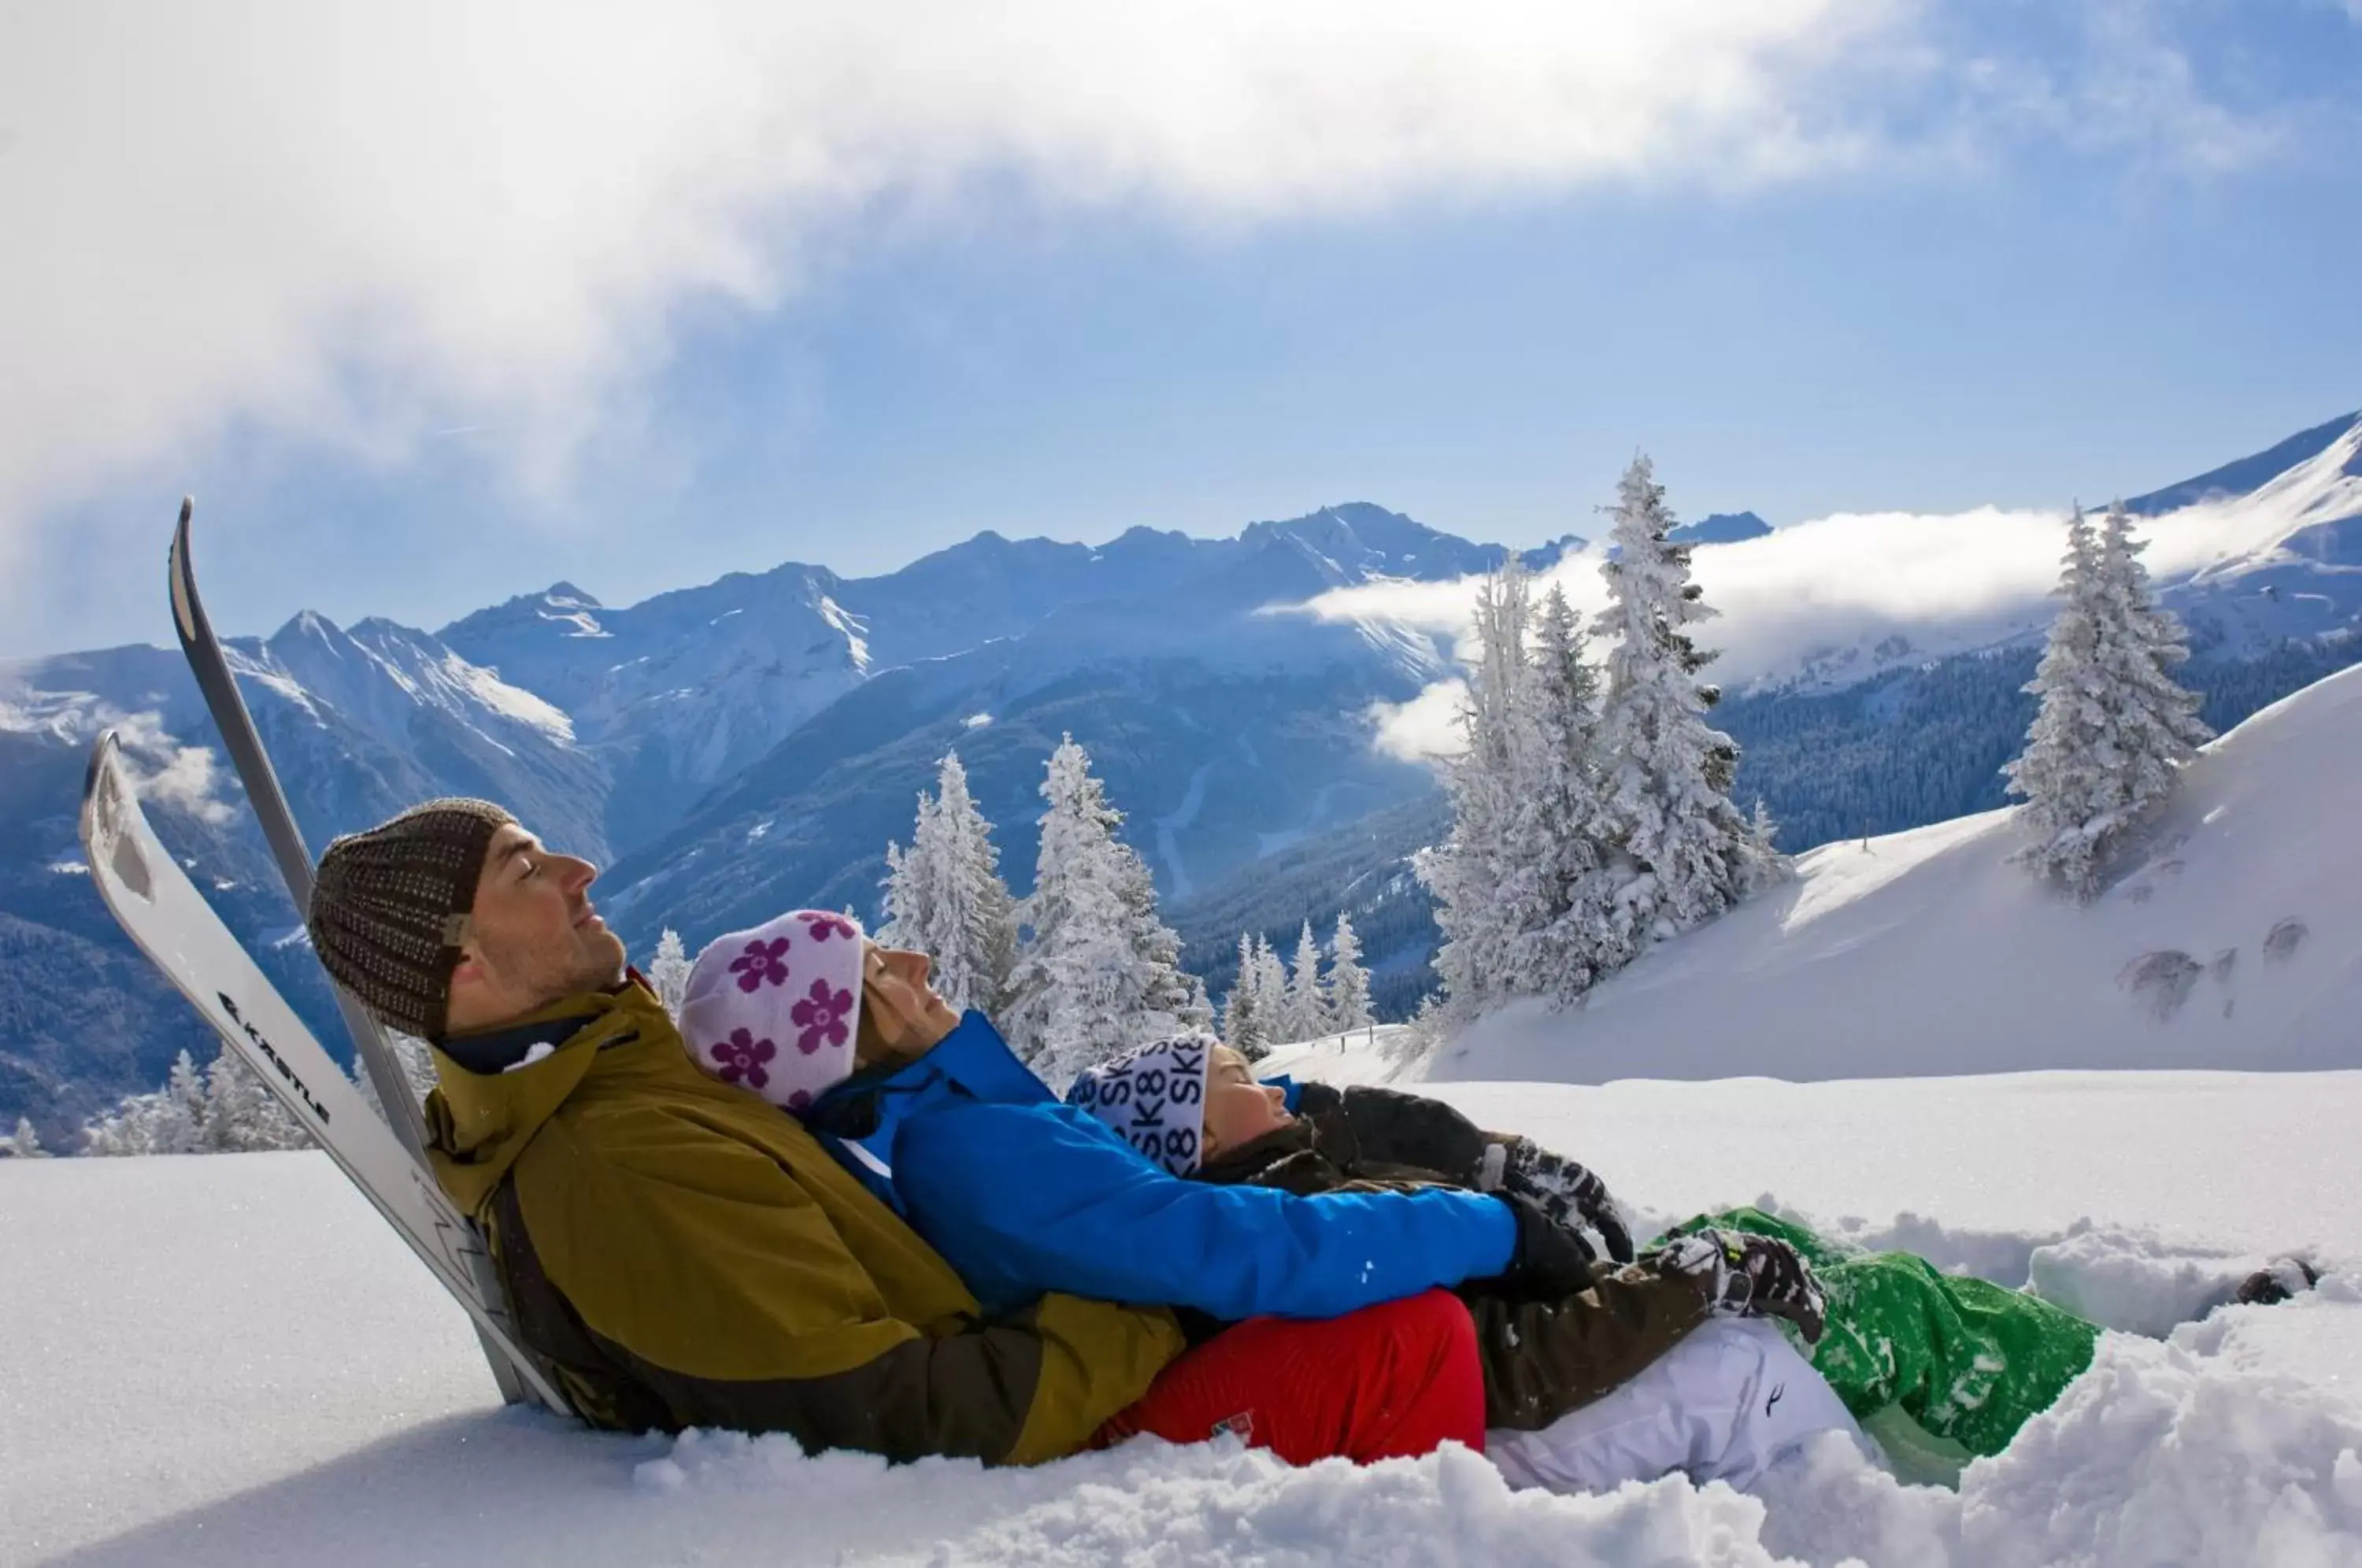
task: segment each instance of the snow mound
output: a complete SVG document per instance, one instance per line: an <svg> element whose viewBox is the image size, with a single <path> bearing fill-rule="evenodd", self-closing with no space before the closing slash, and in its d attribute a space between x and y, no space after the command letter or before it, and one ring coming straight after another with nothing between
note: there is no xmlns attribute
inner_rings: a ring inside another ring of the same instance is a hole
<svg viewBox="0 0 2362 1568"><path fill-rule="evenodd" d="M1746 1073L1798 1080L2077 1067L2323 1068L2362 1064L2362 842L2355 780L2362 776L2362 667L2331 677L2259 712L2207 748L2187 772L2177 798L2088 909L2058 897L2006 859L2018 844L2014 810L1984 813L1884 837L1824 845L1798 858L1799 878L1650 953L1565 1011L1531 1000L1498 1009L1446 1044L1428 1064L1430 1078L1601 1082L1626 1077L1706 1078Z"/></svg>
<svg viewBox="0 0 2362 1568"><path fill-rule="evenodd" d="M1216 1563L1293 1568L1466 1561L1498 1568L1658 1564L1771 1565L1779 1560L1761 1541L1764 1505L1718 1485L1702 1491L1678 1480L1595 1497L1513 1493L1484 1458L1457 1446L1418 1461L1396 1461L1359 1469L1339 1460L1292 1470L1231 1440L1177 1448L1150 1439L1022 1474L989 1474L972 1465L914 1466L909 1479L931 1470L928 1509L945 1488L953 1493L945 1539L906 1554L891 1550L866 1562L1003 1568L1079 1568L1113 1563L1164 1568ZM753 1492L811 1493L832 1460L811 1461L785 1440L684 1434L671 1456L641 1465L639 1481L685 1513L710 1511ZM872 1461L863 1479L890 1491L899 1476ZM966 1504L988 1494L998 1515L971 1521Z"/></svg>
<svg viewBox="0 0 2362 1568"><path fill-rule="evenodd" d="M1775 1471L1760 1491L1769 1507L1763 1540L1773 1551L1818 1563L1844 1558L1962 1568L2052 1568L2065 1564L2362 1564L2362 1413L2296 1377L2256 1375L2188 1346L2113 1335L2103 1342L2093 1367L2001 1456L1970 1464L1958 1493L1904 1485L1862 1462L1842 1441L1825 1444ZM2300 1301L2294 1312L2346 1309Z"/></svg>

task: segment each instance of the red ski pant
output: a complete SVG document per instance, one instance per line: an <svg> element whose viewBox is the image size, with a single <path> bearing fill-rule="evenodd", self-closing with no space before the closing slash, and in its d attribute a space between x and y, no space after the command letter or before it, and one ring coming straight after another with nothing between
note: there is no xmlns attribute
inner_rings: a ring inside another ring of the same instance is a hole
<svg viewBox="0 0 2362 1568"><path fill-rule="evenodd" d="M1485 1399L1473 1323L1464 1304L1448 1292L1432 1290L1324 1321L1257 1317L1240 1323L1170 1364L1142 1398L1107 1421L1093 1441L1101 1447L1144 1431L1176 1443L1199 1442L1227 1430L1295 1465L1338 1455L1360 1463L1427 1453L1450 1440L1482 1452Z"/></svg>

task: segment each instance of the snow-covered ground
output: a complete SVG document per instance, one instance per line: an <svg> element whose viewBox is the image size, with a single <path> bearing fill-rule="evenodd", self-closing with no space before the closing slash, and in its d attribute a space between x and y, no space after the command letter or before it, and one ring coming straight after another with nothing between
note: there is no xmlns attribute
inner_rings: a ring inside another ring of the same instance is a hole
<svg viewBox="0 0 2362 1568"><path fill-rule="evenodd" d="M2052 895L2006 859L2018 843L2013 811L1989 812L1880 838L1824 845L1798 858L1800 878L1650 953L1564 1012L1525 1002L1497 1010L1441 1049L1427 1066L1431 1078L1602 1082L1621 1077L1716 1078L1738 1074L1810 1079L2076 1067L2362 1067L2362 666L2264 709L2205 750L2189 770L2175 801L2102 898L2086 909Z"/></svg>
<svg viewBox="0 0 2362 1568"><path fill-rule="evenodd" d="M2002 1460L1971 1465L1959 1492L1904 1487L1837 1452L1774 1477L1762 1500L1672 1480L1598 1498L1508 1495L1484 1462L1460 1452L1357 1472L1338 1463L1294 1473L1224 1443L1178 1451L1149 1443L1013 1474L944 1461L895 1470L859 1455L806 1458L782 1440L603 1437L500 1407L463 1319L317 1154L0 1163L0 1562L79 1564L418 1563L1195 1563L1748 1564L1771 1562L2362 1564L2362 1236L2351 1152L2362 1122L2362 1072L2263 1075L2115 1073L1813 1084L1447 1085L1439 1090L1486 1123L1519 1129L1595 1163L1628 1203L1655 1217L1766 1195L1823 1223L2079 1303L2114 1325L2157 1331L2207 1307L2263 1253L2301 1247L2332 1268L2322 1289L2279 1309L2226 1309L2163 1340L2112 1336L2094 1369ZM1334 1072L1378 1076L1363 1047L1326 1056Z"/></svg>
<svg viewBox="0 0 2362 1568"><path fill-rule="evenodd" d="M1266 1078L1282 1074L1340 1084L1393 1084L1404 1078L1424 1077L1423 1049L1414 1031L1401 1024L1383 1024L1305 1042L1275 1045L1255 1066L1256 1072Z"/></svg>

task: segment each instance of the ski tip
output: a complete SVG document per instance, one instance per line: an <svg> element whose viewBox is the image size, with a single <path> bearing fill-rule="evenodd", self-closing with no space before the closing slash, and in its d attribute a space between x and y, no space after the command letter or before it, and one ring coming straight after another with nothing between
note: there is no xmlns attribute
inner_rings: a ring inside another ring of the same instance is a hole
<svg viewBox="0 0 2362 1568"><path fill-rule="evenodd" d="M83 797L86 803L94 795L100 778L117 751L119 744L116 731L110 728L102 732L94 743L86 766Z"/></svg>
<svg viewBox="0 0 2362 1568"><path fill-rule="evenodd" d="M186 653L204 638L204 614L196 600L190 557L190 538L194 498L184 495L179 515L178 525L167 554L168 589L175 626Z"/></svg>

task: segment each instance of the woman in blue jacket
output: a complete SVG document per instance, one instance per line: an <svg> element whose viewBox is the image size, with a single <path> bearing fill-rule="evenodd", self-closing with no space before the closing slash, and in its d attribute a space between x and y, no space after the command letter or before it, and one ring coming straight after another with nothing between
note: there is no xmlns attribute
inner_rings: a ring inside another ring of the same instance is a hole
<svg viewBox="0 0 2362 1568"><path fill-rule="evenodd" d="M926 958L866 944L859 996L813 999L796 983L745 988L745 976L691 977L690 996L721 998L725 1007L684 1009L683 1041L703 1067L789 1109L953 1265L989 1312L1016 1312L1047 1291L1187 1308L1226 1322L1264 1315L1319 1319L1477 1279L1505 1279L1544 1294L1580 1291L1590 1280L1588 1248L1530 1200L1448 1188L1298 1196L1263 1187L1207 1186L1177 1177L1087 1110L1062 1104L1015 1056L982 1012L955 1016L926 984ZM1175 1081L1193 1100L1202 1095L1203 1061ZM709 950L713 961L742 969L747 959ZM1184 1043L1202 1054L1213 1042Z"/></svg>

